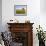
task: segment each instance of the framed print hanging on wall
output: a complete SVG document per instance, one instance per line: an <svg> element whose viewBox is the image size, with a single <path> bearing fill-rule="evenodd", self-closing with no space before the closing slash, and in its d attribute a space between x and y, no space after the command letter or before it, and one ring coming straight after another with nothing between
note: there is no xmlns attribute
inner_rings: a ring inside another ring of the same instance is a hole
<svg viewBox="0 0 46 46"><path fill-rule="evenodd" d="M14 16L26 16L27 14L27 5L14 5Z"/></svg>

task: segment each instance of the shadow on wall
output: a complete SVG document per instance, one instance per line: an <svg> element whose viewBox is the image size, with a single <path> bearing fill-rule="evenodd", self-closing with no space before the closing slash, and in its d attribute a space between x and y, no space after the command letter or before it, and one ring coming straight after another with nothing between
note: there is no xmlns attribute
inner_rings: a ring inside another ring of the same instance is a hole
<svg viewBox="0 0 46 46"><path fill-rule="evenodd" d="M2 31L2 18L0 14L0 31Z"/></svg>
<svg viewBox="0 0 46 46"><path fill-rule="evenodd" d="M0 31L2 31L2 0L0 0Z"/></svg>
<svg viewBox="0 0 46 46"><path fill-rule="evenodd" d="M46 0L40 0L40 12L45 13L46 13Z"/></svg>

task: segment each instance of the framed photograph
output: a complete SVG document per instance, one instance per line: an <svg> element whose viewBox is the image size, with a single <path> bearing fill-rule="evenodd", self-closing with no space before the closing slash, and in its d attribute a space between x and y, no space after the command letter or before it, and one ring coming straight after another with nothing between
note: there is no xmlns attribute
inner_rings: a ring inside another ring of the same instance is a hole
<svg viewBox="0 0 46 46"><path fill-rule="evenodd" d="M14 16L26 16L27 14L27 5L14 5Z"/></svg>

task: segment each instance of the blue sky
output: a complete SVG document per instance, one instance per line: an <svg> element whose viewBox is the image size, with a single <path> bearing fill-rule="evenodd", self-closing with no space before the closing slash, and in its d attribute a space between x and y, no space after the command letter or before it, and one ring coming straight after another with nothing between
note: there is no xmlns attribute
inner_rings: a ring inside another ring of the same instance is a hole
<svg viewBox="0 0 46 46"><path fill-rule="evenodd" d="M16 9L26 8L26 4L25 6L23 5L16 5L16 7L15 5Z"/></svg>

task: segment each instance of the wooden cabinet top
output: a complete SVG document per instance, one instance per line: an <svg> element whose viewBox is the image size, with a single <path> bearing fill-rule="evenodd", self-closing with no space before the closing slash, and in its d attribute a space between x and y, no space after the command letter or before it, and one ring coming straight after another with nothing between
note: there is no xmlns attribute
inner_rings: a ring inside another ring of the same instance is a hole
<svg viewBox="0 0 46 46"><path fill-rule="evenodd" d="M28 25L33 25L35 23L6 23L9 25L25 25L30 24Z"/></svg>

